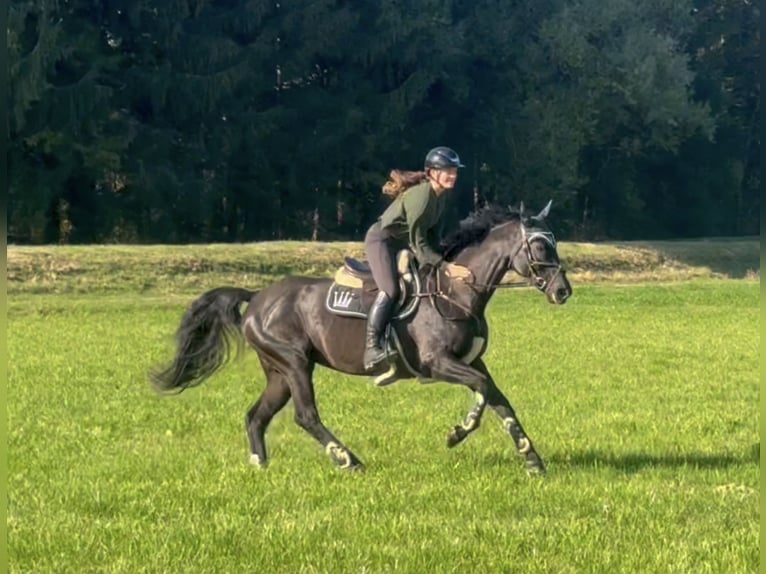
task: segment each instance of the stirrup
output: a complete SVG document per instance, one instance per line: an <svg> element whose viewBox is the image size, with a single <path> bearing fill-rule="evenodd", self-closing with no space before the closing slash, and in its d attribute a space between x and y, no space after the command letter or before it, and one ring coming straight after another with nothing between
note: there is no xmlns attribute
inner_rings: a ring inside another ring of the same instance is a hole
<svg viewBox="0 0 766 574"><path fill-rule="evenodd" d="M384 372L377 375L372 375L372 383L376 386L384 386L390 384L399 380L398 371L398 350L393 346L387 345L387 349L383 359L371 367L374 368L381 364L385 361L388 365L388 369Z"/></svg>

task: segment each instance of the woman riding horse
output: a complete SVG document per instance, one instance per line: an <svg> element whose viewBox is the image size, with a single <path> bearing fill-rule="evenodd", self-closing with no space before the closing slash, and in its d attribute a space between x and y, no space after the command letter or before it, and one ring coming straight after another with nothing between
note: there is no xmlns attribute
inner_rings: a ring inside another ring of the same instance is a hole
<svg viewBox="0 0 766 574"><path fill-rule="evenodd" d="M399 290L395 260L397 252L408 247L414 252L419 265L437 265L443 260L438 250L447 198L445 192L454 188L461 163L458 154L451 148L440 146L429 151L425 158L424 170L416 172L395 170L391 172L389 181L383 186L383 192L395 200L369 229L365 238L365 247L370 269L379 291L369 312L365 338L364 365L366 369L372 369L387 357L383 342L383 336L399 295ZM456 265L447 263L447 272L457 273Z"/></svg>
<svg viewBox="0 0 766 574"><path fill-rule="evenodd" d="M358 469L364 467L358 457L323 424L316 403L313 376L316 365L353 375L381 374L384 364L371 371L363 366L365 322L355 318L336 315L326 307L326 299L334 279L290 276L258 291L237 287L219 287L202 294L188 307L177 330L177 352L170 363L151 372L151 381L160 392L179 392L202 383L226 363L231 343L245 341L257 352L266 380L260 396L247 413L246 425L251 463L263 468L268 462L264 433L275 415L292 399L296 423L314 438L339 468ZM488 343L489 327L484 315L488 304L508 270L527 278L553 304L561 305L570 298L572 290L558 256L556 239L544 221L550 211L550 202L537 216L525 212L522 205L516 213L500 206L485 206L460 222L458 230L445 242L444 258L467 272L466 278L445 278L445 269L422 270L422 302L415 313L392 325L398 336L400 353L395 362L407 363L420 381L438 381L460 385L472 391L475 403L462 422L451 429L447 437L447 447L455 447L479 427L485 409L494 411L532 474L544 472L544 464L509 401L494 380L483 359Z"/></svg>

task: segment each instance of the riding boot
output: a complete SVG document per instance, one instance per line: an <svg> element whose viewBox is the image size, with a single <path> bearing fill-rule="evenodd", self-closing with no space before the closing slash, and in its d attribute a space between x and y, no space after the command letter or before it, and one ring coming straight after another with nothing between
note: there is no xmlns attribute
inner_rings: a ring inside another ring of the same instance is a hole
<svg viewBox="0 0 766 574"><path fill-rule="evenodd" d="M386 353L384 348L383 339L386 327L391 317L395 301L381 290L374 301L368 315L368 319L366 331L364 358L363 359L365 369L369 370L386 358Z"/></svg>

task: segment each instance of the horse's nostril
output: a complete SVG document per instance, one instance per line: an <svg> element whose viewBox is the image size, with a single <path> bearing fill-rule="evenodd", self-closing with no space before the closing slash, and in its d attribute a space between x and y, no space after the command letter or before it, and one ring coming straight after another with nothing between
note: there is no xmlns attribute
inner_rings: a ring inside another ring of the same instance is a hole
<svg viewBox="0 0 766 574"><path fill-rule="evenodd" d="M562 302L567 299L569 294L566 288L559 288L557 291L557 299Z"/></svg>

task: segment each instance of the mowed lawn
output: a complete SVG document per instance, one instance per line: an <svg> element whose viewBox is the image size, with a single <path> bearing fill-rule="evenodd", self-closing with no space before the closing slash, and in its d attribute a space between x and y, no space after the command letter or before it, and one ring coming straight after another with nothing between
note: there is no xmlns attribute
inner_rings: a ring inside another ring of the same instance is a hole
<svg viewBox="0 0 766 574"><path fill-rule="evenodd" d="M190 297L123 295L14 295L9 302L8 352L9 486L8 528L10 572L378 573L527 572L746 573L759 571L760 445L759 280L694 280L689 282L623 286L574 284L575 294L566 306L552 307L536 292L525 289L500 292L490 306L491 341L486 361L549 467L545 478L529 478L493 412L487 412L481 428L457 449L446 449L447 431L461 420L473 403L469 392L460 386L403 382L384 388L322 369L315 374L318 404L325 423L360 456L368 469L360 474L337 470L313 440L294 424L291 404L277 417L266 435L272 462L266 471L248 466L243 415L265 384L253 352L248 352L201 387L173 397L158 397L146 383L146 369L171 357L173 332Z"/></svg>

